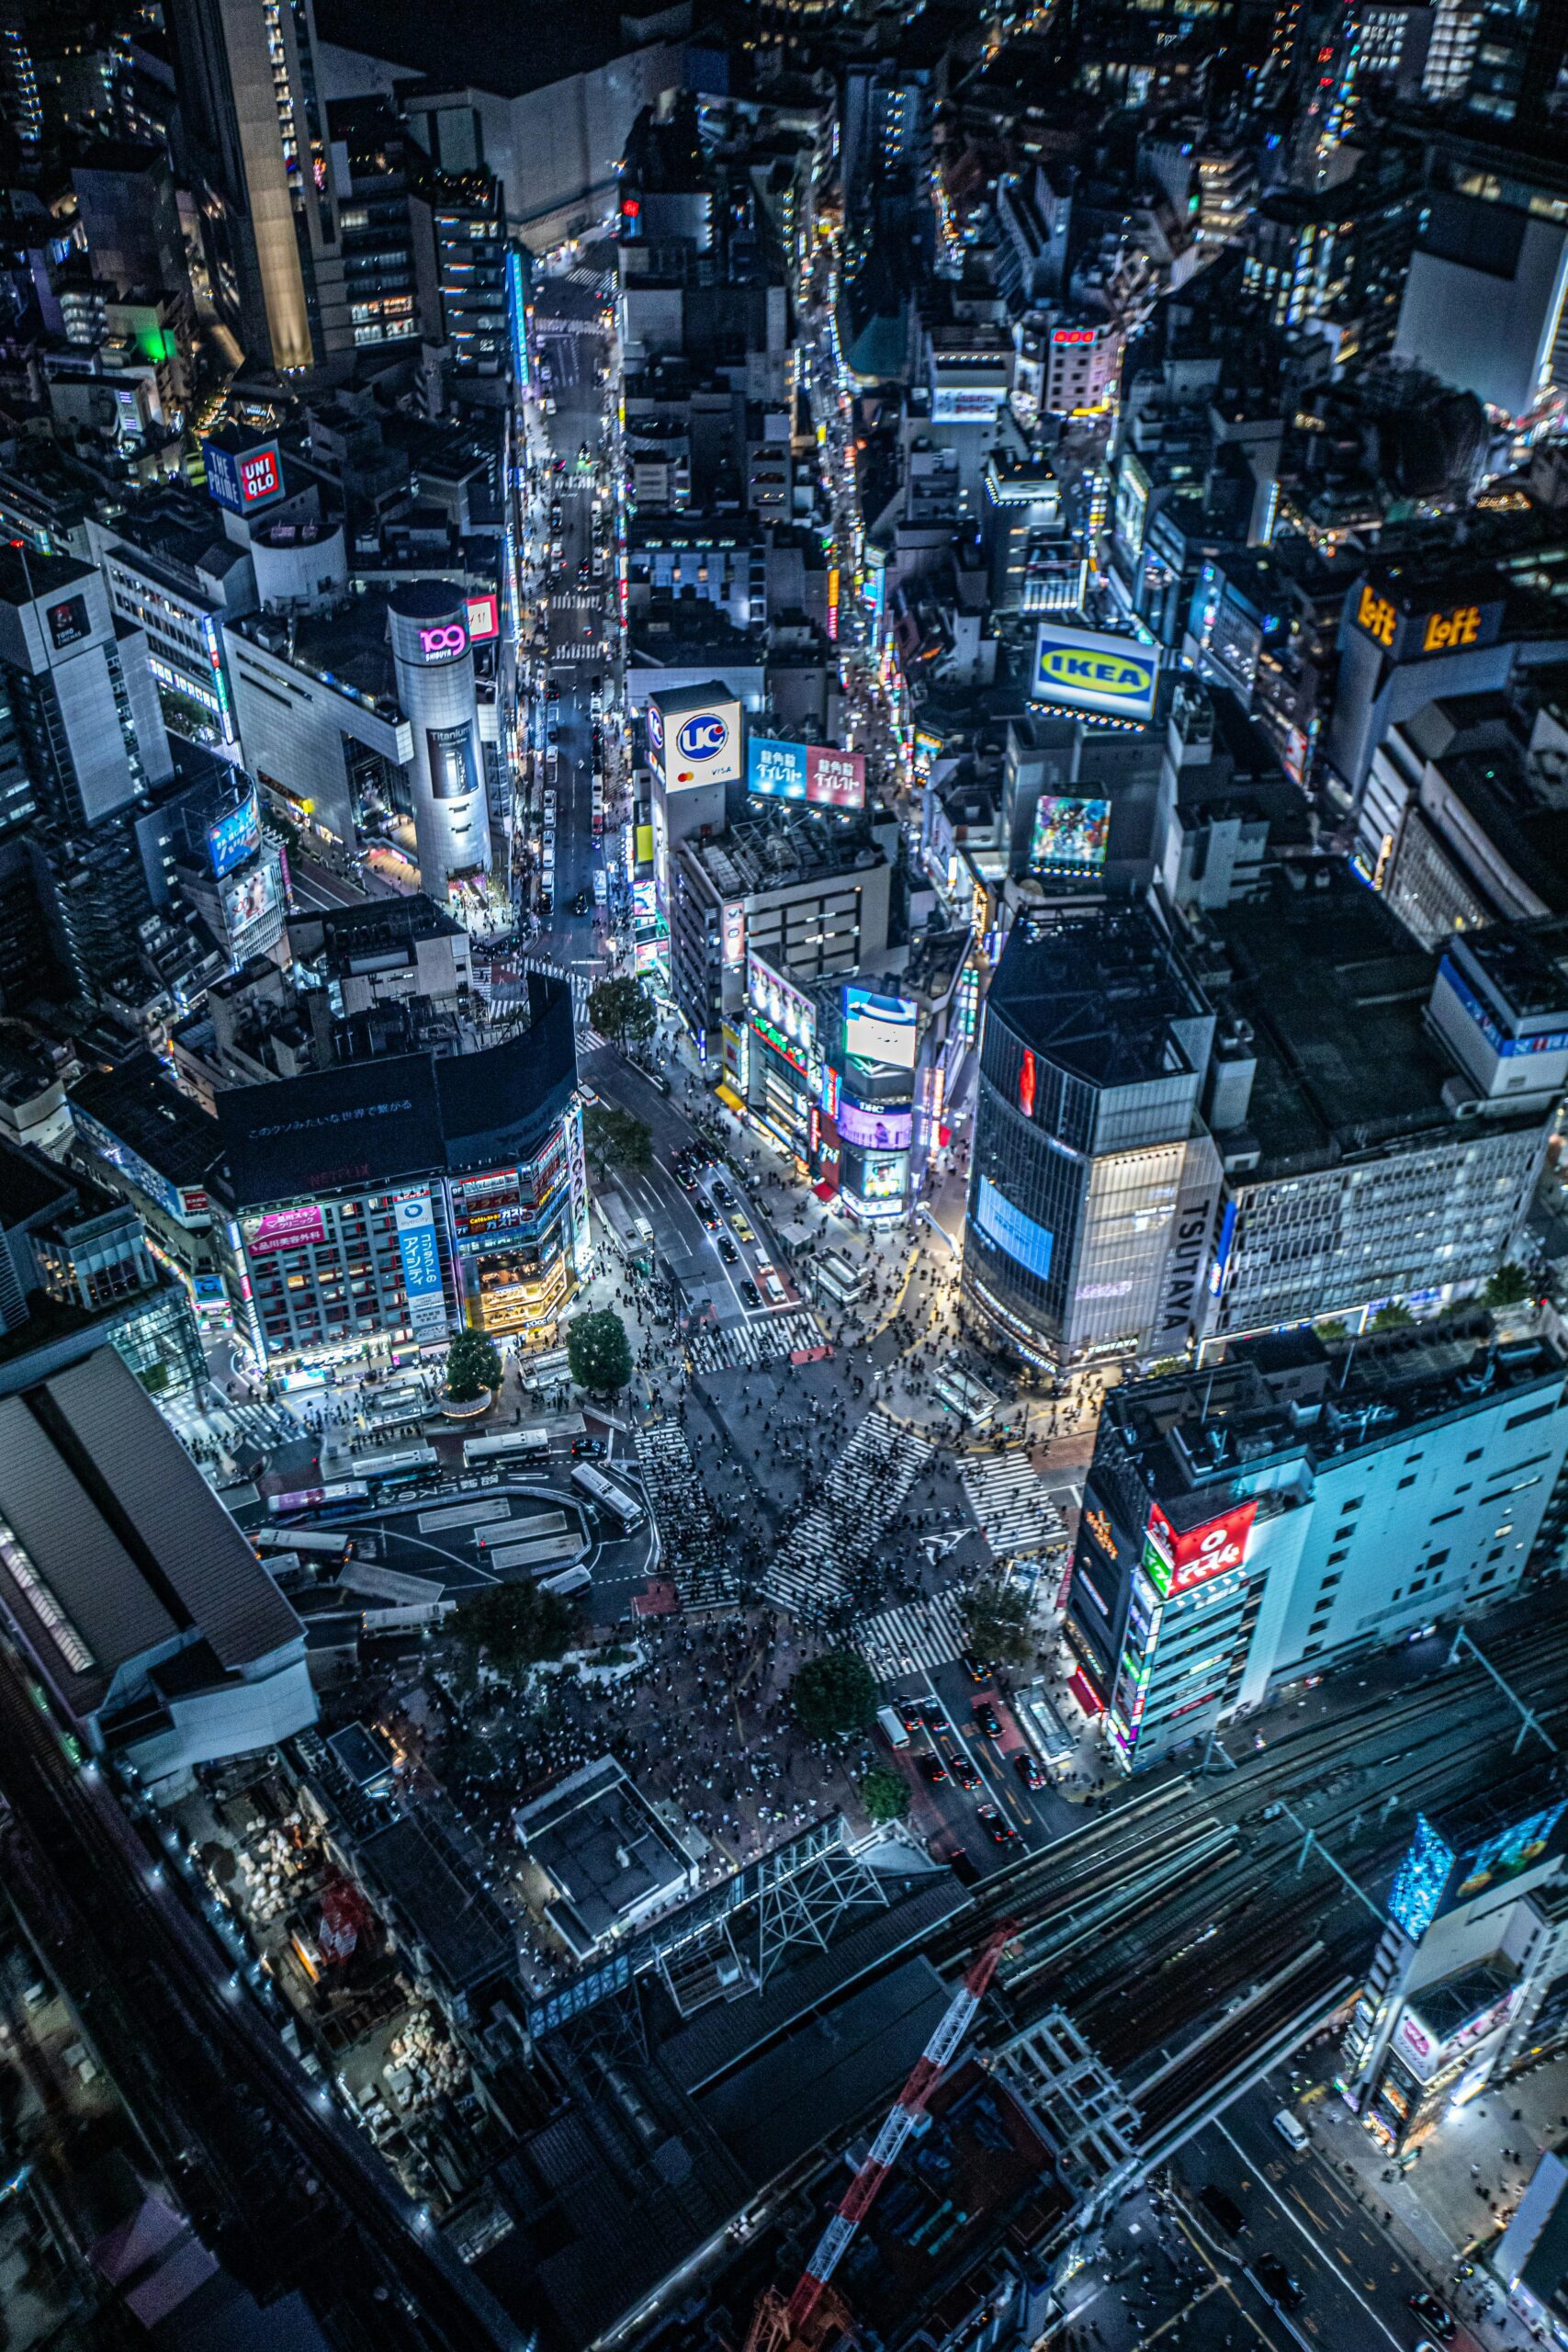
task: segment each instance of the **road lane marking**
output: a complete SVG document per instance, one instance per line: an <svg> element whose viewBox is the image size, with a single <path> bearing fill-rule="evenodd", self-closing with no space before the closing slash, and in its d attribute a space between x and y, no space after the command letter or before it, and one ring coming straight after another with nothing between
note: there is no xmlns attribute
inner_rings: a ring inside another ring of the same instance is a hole
<svg viewBox="0 0 1568 2352"><path fill-rule="evenodd" d="M1261 2177L1258 2167L1220 2119L1215 2118L1215 2128L1232 2147L1250 2171L1259 2175L1260 2184L1320 2259L1325 2259L1325 2250L1268 2178ZM1346 2277L1342 2283L1397 2352L1405 2352L1398 2337L1349 2278Z"/></svg>

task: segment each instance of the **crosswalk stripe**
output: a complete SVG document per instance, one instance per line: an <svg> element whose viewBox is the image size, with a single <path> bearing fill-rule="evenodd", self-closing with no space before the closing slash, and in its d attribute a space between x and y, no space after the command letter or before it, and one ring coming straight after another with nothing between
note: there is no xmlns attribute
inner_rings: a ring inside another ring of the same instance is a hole
<svg viewBox="0 0 1568 2352"><path fill-rule="evenodd" d="M849 1636L880 1682L894 1682L913 1668L933 1669L960 1657L966 1646L966 1633L957 1598L947 1590L925 1603L904 1603L861 1621Z"/></svg>
<svg viewBox="0 0 1568 2352"><path fill-rule="evenodd" d="M661 1418L636 1430L634 1441L649 1506L660 1532L662 1567L674 1583L683 1607L690 1609L730 1605L739 1597L739 1583L729 1562L682 1428L673 1420Z"/></svg>
<svg viewBox="0 0 1568 2352"><path fill-rule="evenodd" d="M721 1325L698 1325L687 1334L685 1344L694 1370L711 1373L729 1369L748 1369L787 1360L792 1353L823 1345L823 1334L815 1314L806 1307Z"/></svg>
<svg viewBox="0 0 1568 2352"><path fill-rule="evenodd" d="M1039 1479L1026 1450L1016 1449L1004 1454L964 1463L959 1475L966 1500L994 1555L1002 1557L1066 1541L1066 1523Z"/></svg>
<svg viewBox="0 0 1568 2352"><path fill-rule="evenodd" d="M933 1450L928 1442L901 1428L878 1408L869 1413L827 1477L822 1491L791 1529L761 1580L768 1596L801 1617L818 1617L845 1600L856 1573L869 1563L880 1537Z"/></svg>

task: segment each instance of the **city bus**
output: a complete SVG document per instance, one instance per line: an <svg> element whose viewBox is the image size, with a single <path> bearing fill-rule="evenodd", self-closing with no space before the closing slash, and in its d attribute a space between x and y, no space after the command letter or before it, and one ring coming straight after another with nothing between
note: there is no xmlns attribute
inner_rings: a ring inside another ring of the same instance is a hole
<svg viewBox="0 0 1568 2352"><path fill-rule="evenodd" d="M468 1468L492 1462L519 1461L542 1466L548 1460L550 1441L547 1429L536 1426L477 1437L464 1441L463 1465Z"/></svg>
<svg viewBox="0 0 1568 2352"><path fill-rule="evenodd" d="M290 1551L331 1554L341 1557L345 1554L350 1538L346 1532L303 1529L262 1528L254 1538L257 1548L261 1552L282 1552Z"/></svg>
<svg viewBox="0 0 1568 2352"><path fill-rule="evenodd" d="M630 1532L641 1524L645 1514L642 1505L591 1462L574 1464L571 1473L571 1483L618 1523L624 1532Z"/></svg>
<svg viewBox="0 0 1568 2352"><path fill-rule="evenodd" d="M532 1387L550 1385L570 1378L570 1363L568 1351L563 1348L522 1354L517 1360L520 1381Z"/></svg>
<svg viewBox="0 0 1568 2352"><path fill-rule="evenodd" d="M583 1589L591 1583L590 1572L580 1565L574 1565L556 1573L539 1577L537 1581L540 1589L562 1595Z"/></svg>
<svg viewBox="0 0 1568 2352"><path fill-rule="evenodd" d="M400 1445L389 1445L355 1453L351 1458L353 1469L357 1476L378 1485L416 1477L437 1465L438 1458L433 1446L422 1442Z"/></svg>
<svg viewBox="0 0 1568 2352"><path fill-rule="evenodd" d="M368 1496L368 1484L364 1479L346 1479L328 1483L317 1487L276 1493L267 1498L268 1511L275 1515L302 1510L362 1499Z"/></svg>

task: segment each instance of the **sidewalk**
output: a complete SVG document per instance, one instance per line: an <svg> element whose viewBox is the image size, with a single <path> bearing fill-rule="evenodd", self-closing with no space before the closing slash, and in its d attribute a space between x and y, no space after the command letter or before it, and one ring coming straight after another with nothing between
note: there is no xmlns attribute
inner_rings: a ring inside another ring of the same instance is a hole
<svg viewBox="0 0 1568 2352"><path fill-rule="evenodd" d="M1504 2304L1500 2290L1484 2265L1484 2249L1495 2244L1543 2150L1562 2143L1568 2109L1568 2056L1488 2092L1444 2119L1406 2175L1399 2173L1330 2086L1312 2114L1314 2135L1325 2160L1349 2180L1354 2193L1382 2223L1395 2246L1424 2271L1487 2352L1509 2352L1532 2341L1528 2329ZM1457 2281L1454 2275L1461 2261L1476 2265L1475 2278ZM1487 2318L1476 2316L1478 2301L1491 2305ZM1504 2157L1504 2148L1517 2150L1518 2161Z"/></svg>

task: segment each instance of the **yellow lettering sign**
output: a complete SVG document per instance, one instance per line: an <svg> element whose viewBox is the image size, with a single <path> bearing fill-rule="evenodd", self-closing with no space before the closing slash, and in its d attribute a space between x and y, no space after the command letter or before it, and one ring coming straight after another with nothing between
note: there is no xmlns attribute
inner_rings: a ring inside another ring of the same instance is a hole
<svg viewBox="0 0 1568 2352"><path fill-rule="evenodd" d="M1370 586L1364 586L1359 596L1356 617L1359 625L1386 649L1392 646L1399 621L1398 610L1390 601L1376 594Z"/></svg>
<svg viewBox="0 0 1568 2352"><path fill-rule="evenodd" d="M1479 607L1464 605L1445 614L1432 614L1425 624L1422 650L1427 653L1474 643L1479 631L1481 617Z"/></svg>

